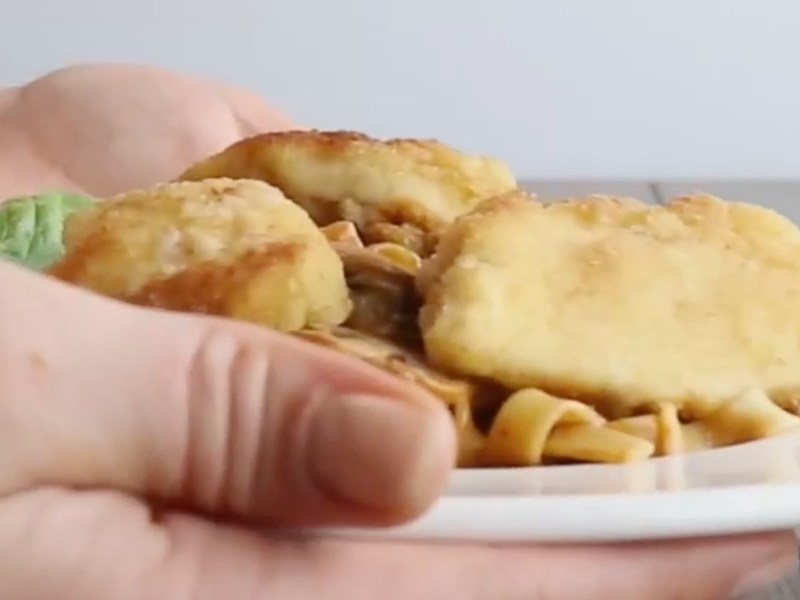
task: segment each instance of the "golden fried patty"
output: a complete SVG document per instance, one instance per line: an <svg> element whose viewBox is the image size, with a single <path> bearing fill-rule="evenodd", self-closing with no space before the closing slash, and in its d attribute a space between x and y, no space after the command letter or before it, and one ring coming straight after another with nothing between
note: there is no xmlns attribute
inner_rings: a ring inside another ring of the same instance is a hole
<svg viewBox="0 0 800 600"><path fill-rule="evenodd" d="M404 139L381 141L356 133L346 132L293 131L260 135L239 142L216 155L189 168L179 179L198 180L213 177L251 178L263 180L278 187L290 198L307 210L318 224L325 225L338 220L350 220L362 228L373 223L411 223L427 231L438 227L471 210L483 199L509 191L517 187L508 166L493 159L466 155L435 141Z"/></svg>
<svg viewBox="0 0 800 600"><path fill-rule="evenodd" d="M214 314L250 321L281 330L297 330L307 326L334 326L345 320L351 308L341 260L322 233L304 211L284 197L281 191L260 181L215 179L201 182L170 183L146 190L129 192L103 202L69 220L65 232L66 256L50 270L53 276L99 293L138 304L173 310Z"/></svg>
<svg viewBox="0 0 800 600"><path fill-rule="evenodd" d="M473 214L459 219L444 235L436 255L423 265L417 283L425 298L420 321L427 353L436 364L464 374L490 378L512 388L538 387L566 397L589 400L620 416L657 403L672 403L692 413L702 413L748 389L764 390L779 402L800 396L800 232L792 223L770 210L745 204L727 203L709 196L685 197L664 206L648 206L635 200L595 197L544 205L518 194L488 202Z"/></svg>

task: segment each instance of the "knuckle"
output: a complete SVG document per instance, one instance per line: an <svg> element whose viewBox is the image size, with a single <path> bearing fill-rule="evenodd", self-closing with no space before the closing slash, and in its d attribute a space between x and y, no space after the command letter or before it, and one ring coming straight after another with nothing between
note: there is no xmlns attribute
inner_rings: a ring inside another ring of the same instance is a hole
<svg viewBox="0 0 800 600"><path fill-rule="evenodd" d="M304 425L310 404L303 389L308 378L287 377L287 365L295 373L298 366L286 364L285 358L273 354L266 343L256 343L227 332L213 330L196 339L185 370L186 441L183 491L208 511L238 514L268 511L284 489L291 488L299 475L291 467L302 462L292 455L300 451Z"/></svg>

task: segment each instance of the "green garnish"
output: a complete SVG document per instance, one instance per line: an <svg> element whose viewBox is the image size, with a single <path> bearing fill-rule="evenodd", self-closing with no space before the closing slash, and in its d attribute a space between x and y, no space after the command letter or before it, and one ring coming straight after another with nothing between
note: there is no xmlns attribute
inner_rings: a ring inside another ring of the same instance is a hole
<svg viewBox="0 0 800 600"><path fill-rule="evenodd" d="M93 206L94 200L88 197L65 193L47 193L33 196L14 198L0 204L0 257L36 271L41 271L49 267L62 257L64 253L63 234L64 226L69 216Z"/></svg>

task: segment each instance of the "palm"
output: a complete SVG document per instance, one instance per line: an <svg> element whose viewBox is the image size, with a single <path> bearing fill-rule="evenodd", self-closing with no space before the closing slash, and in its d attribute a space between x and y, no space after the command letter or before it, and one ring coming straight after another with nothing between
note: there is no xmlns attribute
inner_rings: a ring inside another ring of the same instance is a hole
<svg viewBox="0 0 800 600"><path fill-rule="evenodd" d="M331 542L279 542L231 526L219 525L188 515L172 513L157 522L151 507L131 497L112 492L82 492L51 488L16 494L0 502L0 598L53 598L91 600L132 600L142 598L183 598L194 600L216 600L220 598L258 599L267 597L260 591L278 575L280 580L308 582L308 587L279 597L296 598L321 597L308 577L315 564L330 566L337 558L347 563L350 553ZM353 587L337 590L336 598L358 598L356 581ZM374 546L371 554L380 565L380 546Z"/></svg>
<svg viewBox="0 0 800 600"><path fill-rule="evenodd" d="M191 163L223 148L241 137L264 131L284 129L291 126L288 120L262 103L258 98L242 90L150 68L101 66L85 66L56 72L21 88L0 92L0 197L57 189L69 189L103 196L169 179L177 175Z"/></svg>
<svg viewBox="0 0 800 600"><path fill-rule="evenodd" d="M0 503L0 554L4 557L0 572L0 596L11 598L69 598L121 600L131 598L182 597L186 590L168 589L173 583L156 572L156 567L194 555L192 562L204 551L200 540L193 542L183 536L172 539L171 532L151 522L146 505L130 498L109 493L69 491L57 488L26 492L8 497ZM194 566L187 565L185 572L169 574L180 579L191 577ZM28 595L19 596L17 591L24 589ZM38 577L37 573L46 573L48 577Z"/></svg>

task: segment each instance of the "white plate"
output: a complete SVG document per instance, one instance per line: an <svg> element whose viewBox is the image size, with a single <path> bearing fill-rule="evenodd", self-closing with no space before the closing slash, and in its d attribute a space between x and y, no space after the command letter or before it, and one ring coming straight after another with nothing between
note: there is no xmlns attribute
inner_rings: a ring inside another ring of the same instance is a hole
<svg viewBox="0 0 800 600"><path fill-rule="evenodd" d="M794 434L727 448L618 466L608 465L583 465L519 469L463 470L454 472L448 492L426 515L414 522L400 527L380 530L336 530L337 534L398 539L551 542L587 542L637 540L754 532L800 527L800 435Z"/></svg>

